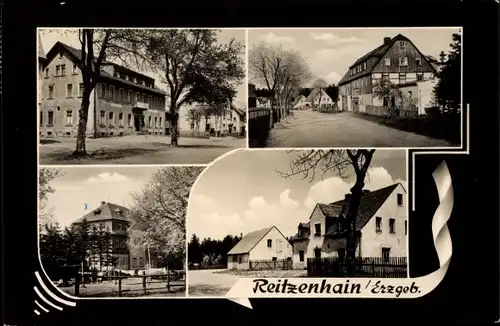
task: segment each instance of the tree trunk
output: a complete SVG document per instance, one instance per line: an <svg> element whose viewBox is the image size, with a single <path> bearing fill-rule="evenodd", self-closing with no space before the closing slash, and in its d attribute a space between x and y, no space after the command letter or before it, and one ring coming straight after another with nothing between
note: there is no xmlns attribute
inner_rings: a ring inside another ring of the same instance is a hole
<svg viewBox="0 0 500 326"><path fill-rule="evenodd" d="M171 106L170 109L170 118L171 130L170 134L171 140L171 146L178 147L178 136L179 138L178 131L178 122L179 116L178 116L176 111L177 111L175 106Z"/></svg>
<svg viewBox="0 0 500 326"><path fill-rule="evenodd" d="M82 157L87 155L86 148L86 134L87 128L88 112L90 104L90 91L85 90L83 94L82 102L80 107L79 114L79 119L77 133L77 137L76 148L73 154L76 157Z"/></svg>
<svg viewBox="0 0 500 326"><path fill-rule="evenodd" d="M354 271L355 266L354 266L356 251L357 240L356 227L356 221L357 217L364 184L362 181L356 181L355 185L351 189L351 197L348 210L347 217L347 227L348 225L347 234L348 232L346 247L346 251L347 267L348 275L352 275ZM364 180L364 177L358 179Z"/></svg>

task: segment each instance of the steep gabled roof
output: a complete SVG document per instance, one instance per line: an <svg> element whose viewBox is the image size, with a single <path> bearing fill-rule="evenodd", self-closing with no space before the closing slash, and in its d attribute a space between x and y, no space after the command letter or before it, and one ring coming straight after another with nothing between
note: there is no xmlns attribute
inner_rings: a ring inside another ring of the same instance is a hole
<svg viewBox="0 0 500 326"><path fill-rule="evenodd" d="M45 60L47 58L45 52L43 48L43 44L42 43L40 34L38 32L38 58L41 59Z"/></svg>
<svg viewBox="0 0 500 326"><path fill-rule="evenodd" d="M331 99L329 95L322 89L321 90L316 88L317 89L313 89L307 98L307 101L311 102L318 97L318 92L321 92L323 98L325 98L327 97Z"/></svg>
<svg viewBox="0 0 500 326"><path fill-rule="evenodd" d="M50 61L62 50L68 54L73 61L77 61L81 60L82 56L82 51L59 41L51 48L51 49L47 54L47 60ZM162 95L166 95L166 92L160 89L154 84L154 88L147 87L143 85L134 83L121 78L115 77L103 70L101 70L100 74L102 78L117 81L124 84L152 92L161 94ZM134 71L126 67L110 62L103 62L103 65L112 65L121 69L126 70L145 77L149 79L154 80L154 78L148 76Z"/></svg>
<svg viewBox="0 0 500 326"><path fill-rule="evenodd" d="M281 235L282 235L285 240L287 238L274 226L272 226L248 233L227 253L228 255L249 253L272 229L276 228Z"/></svg>
<svg viewBox="0 0 500 326"><path fill-rule="evenodd" d="M235 111L240 117L245 117L246 115L245 111L242 111L244 110L237 108L232 102L230 106L231 108L231 109Z"/></svg>
<svg viewBox="0 0 500 326"><path fill-rule="evenodd" d="M105 202L98 207L72 223L77 224L83 222L84 218L88 222L93 222L109 220L118 220L130 222L128 216L129 209L125 207L111 203Z"/></svg>
<svg viewBox="0 0 500 326"><path fill-rule="evenodd" d="M387 44L383 44L374 49L358 59L351 65L346 73L339 82L338 87L351 81L367 75L370 75L374 67L379 63L382 58L393 45L396 41L403 40L408 41L419 53L425 60L427 60L432 69L436 70L432 63L437 61L431 56L422 54L418 48L414 45L412 41L403 35L402 34L398 34L390 40ZM359 73L350 76L350 70L354 67L361 63L365 61L372 57L379 59L372 64L372 65L367 67L367 69Z"/></svg>
<svg viewBox="0 0 500 326"><path fill-rule="evenodd" d="M368 222L380 208L400 183L398 183L373 191L369 192L365 194L361 197L360 204L356 221L356 231L360 231ZM340 207L344 204L344 200L341 200L324 206L331 206ZM336 228L332 226L324 235L335 235Z"/></svg>
<svg viewBox="0 0 500 326"><path fill-rule="evenodd" d="M295 99L292 104L292 106L294 106L300 102L302 100L306 100L306 97L303 95L301 95L296 98Z"/></svg>

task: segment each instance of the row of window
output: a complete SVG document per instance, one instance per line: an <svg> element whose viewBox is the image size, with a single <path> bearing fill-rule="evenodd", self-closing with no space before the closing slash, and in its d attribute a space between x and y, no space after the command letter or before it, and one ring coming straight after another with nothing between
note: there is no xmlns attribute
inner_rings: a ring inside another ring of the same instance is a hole
<svg viewBox="0 0 500 326"><path fill-rule="evenodd" d="M109 112L107 121L106 119L106 111L102 110L100 113L100 118L101 124L113 126L115 125L115 116L114 112ZM147 128L162 128L162 117L154 117L154 121L151 115L148 120ZM67 110L65 116L65 125L69 126L73 125L73 110ZM54 117L54 111L47 111L47 125L54 125L55 122ZM124 115L121 111L118 115L118 121L119 125L124 126ZM132 114L128 114L126 124L128 126L132 126ZM43 111L40 111L40 125L44 125L44 116ZM122 230L120 223L118 226L118 230ZM123 226L123 230L127 230L125 226Z"/></svg>
<svg viewBox="0 0 500 326"><path fill-rule="evenodd" d="M99 91L99 97L102 98L107 99L118 102L128 103L132 103L133 99L131 90L128 90L125 96L125 91L122 87L115 93L115 86L103 84L100 84ZM139 102L148 103L152 107L156 107L156 108L164 106L164 100L162 97L158 97L144 94L137 92L136 91L134 101Z"/></svg>
<svg viewBox="0 0 500 326"><path fill-rule="evenodd" d="M140 257L139 260L138 260L135 256L132 260L132 269L138 268L139 267L143 267L144 265L144 257ZM139 261L139 265L137 264L138 262Z"/></svg>
<svg viewBox="0 0 500 326"><path fill-rule="evenodd" d="M396 225L395 221L397 221L393 218L390 218L389 221L389 233L391 234L395 234L396 232ZM382 233L382 218L380 217L376 217L376 232L378 233ZM405 221L405 235L407 235L407 221Z"/></svg>
<svg viewBox="0 0 500 326"><path fill-rule="evenodd" d="M350 76L352 76L356 74L366 70L367 66L366 62L355 67L350 70ZM408 66L408 58L406 57L400 57L399 60L399 65L400 67L404 67ZM391 59L389 58L385 58L384 61L384 66L389 67L391 66ZM422 64L422 59L420 58L415 58L415 65L417 66L421 66Z"/></svg>
<svg viewBox="0 0 500 326"><path fill-rule="evenodd" d="M391 248L386 247L382 247L384 248L381 248L381 255L384 260L385 261L389 261ZM338 256L340 259L344 259L346 251L345 248L340 248L338 249L337 250ZM299 259L300 263L305 261L305 251L300 249L299 254ZM317 258L321 258L321 249L319 248L315 248L314 251L314 257Z"/></svg>
<svg viewBox="0 0 500 326"><path fill-rule="evenodd" d="M154 83L149 83L144 80L139 80L135 77L131 77L131 76L125 74L118 71L115 71L114 73L114 77L115 77L126 80L127 81L133 82L135 84L139 84L144 86L150 88L154 89Z"/></svg>
<svg viewBox="0 0 500 326"><path fill-rule="evenodd" d="M66 87L66 93L65 97L67 98L71 98L75 97L73 84L67 84ZM48 86L48 99L54 99L56 96L55 92L56 92L55 86L54 84ZM83 95L84 89L84 85L83 83L79 83L78 88L78 97L82 97Z"/></svg>
<svg viewBox="0 0 500 326"><path fill-rule="evenodd" d="M61 77L66 75L66 66L65 64L55 65L55 71L54 76L57 77ZM72 70L72 74L78 74L78 68L76 64L73 64ZM48 67L46 68L45 69L45 76L46 78L50 77L50 68Z"/></svg>
<svg viewBox="0 0 500 326"><path fill-rule="evenodd" d="M352 89L359 88L364 86L368 86L369 84L370 77L363 77L353 81L352 83L348 84L348 92L352 92ZM405 84L407 81L407 73L399 73L398 78L399 76L399 80L398 83L401 84ZM418 73L416 73L416 79L417 81L421 81L425 78L422 72ZM389 73L382 73L382 80L389 80Z"/></svg>

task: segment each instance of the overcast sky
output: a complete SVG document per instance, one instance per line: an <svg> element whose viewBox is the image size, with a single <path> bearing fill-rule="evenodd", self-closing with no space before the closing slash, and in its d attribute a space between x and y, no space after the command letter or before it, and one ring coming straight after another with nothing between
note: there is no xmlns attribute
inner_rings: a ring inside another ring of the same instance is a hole
<svg viewBox="0 0 500 326"><path fill-rule="evenodd" d="M67 226L87 213L100 205L101 201L104 201L128 207L132 204L131 192L140 192L143 187L160 168L156 167L62 167L63 176L53 180L50 184L56 192L48 195L48 208L51 208L54 215L54 219L62 226Z"/></svg>
<svg viewBox="0 0 500 326"><path fill-rule="evenodd" d="M314 78L322 78L329 83L337 83L347 71L349 66L353 64L356 60L382 44L384 37L393 37L400 33L409 38L423 54L438 58L441 51L447 52L452 41L452 34L459 32L459 28L418 28L404 29L400 28L382 29L354 29L251 29L248 33L248 46L250 51L253 45L262 42L281 45L286 49L293 49L301 52L306 59Z"/></svg>
<svg viewBox="0 0 500 326"><path fill-rule="evenodd" d="M81 46L79 42L77 33L67 33L68 29L40 29L41 40L45 53L48 53L54 44L59 41L76 48L79 49ZM245 62L246 52L245 46L246 44L245 29L223 29L218 36L219 43L224 44L228 43L233 36L236 41L240 43L244 46L243 51L243 57ZM237 88L237 95L234 101L235 105L240 108L246 108L247 98L246 92L247 92L246 80L245 78ZM152 73L143 71L140 73L142 73L156 79L155 84L166 91L168 88L166 84L161 83L159 77ZM246 62L245 64L245 72L246 70Z"/></svg>
<svg viewBox="0 0 500 326"><path fill-rule="evenodd" d="M287 236L295 235L298 222L307 222L314 206L319 202L326 203L342 200L352 185L352 179L344 180L331 173L325 176L323 180L317 179L310 183L299 175L287 180L280 177L276 171L286 172L294 155L283 151L265 150L236 151L217 161L206 169L195 183L190 196L188 208L188 232L191 237L193 233L202 238L207 237L220 239L228 234L239 235L270 226L275 225ZM400 181L406 189L406 152L402 150L377 150L373 159L369 177L366 181L365 189L375 190Z"/></svg>

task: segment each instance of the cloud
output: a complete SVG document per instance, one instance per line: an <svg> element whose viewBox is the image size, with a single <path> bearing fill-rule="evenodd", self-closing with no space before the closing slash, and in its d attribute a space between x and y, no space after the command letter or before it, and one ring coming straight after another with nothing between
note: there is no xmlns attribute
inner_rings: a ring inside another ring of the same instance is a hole
<svg viewBox="0 0 500 326"><path fill-rule="evenodd" d="M301 199L291 198L291 189L286 189L275 195L274 199L265 198L261 196L255 196L249 199L246 207L237 212L223 212L224 203L218 202L205 195L194 195L190 200L188 212L188 230L189 234L195 233L201 238L209 237L215 239L220 239L229 234L236 235L243 234L274 225L286 236L293 236L297 231L297 224L308 221L313 208L318 203L329 203L344 199L344 194L349 193L353 183L338 177L332 177L313 184L305 196ZM403 185L407 182L403 180L394 180L384 167L374 167L369 172L369 176L365 181L365 189L374 190L402 181Z"/></svg>
<svg viewBox="0 0 500 326"><path fill-rule="evenodd" d="M287 36L278 36L273 33L274 32L270 32L262 36L262 40L265 42L275 44L284 44L295 43L295 39L293 37Z"/></svg>
<svg viewBox="0 0 500 326"><path fill-rule="evenodd" d="M97 175L98 176L93 176L84 181L86 182L84 183L113 183L126 182L131 180L127 177L121 174L115 172L109 173L110 172L105 172Z"/></svg>
<svg viewBox="0 0 500 326"><path fill-rule="evenodd" d="M316 40L325 42L326 43L330 46L336 46L362 43L362 40L358 38L354 37L340 37L332 33L319 33L311 32L311 37Z"/></svg>
<svg viewBox="0 0 500 326"><path fill-rule="evenodd" d="M329 84L337 84L340 80L343 77L338 74L339 73L333 72L331 72L321 77ZM335 100L337 99L332 99Z"/></svg>

